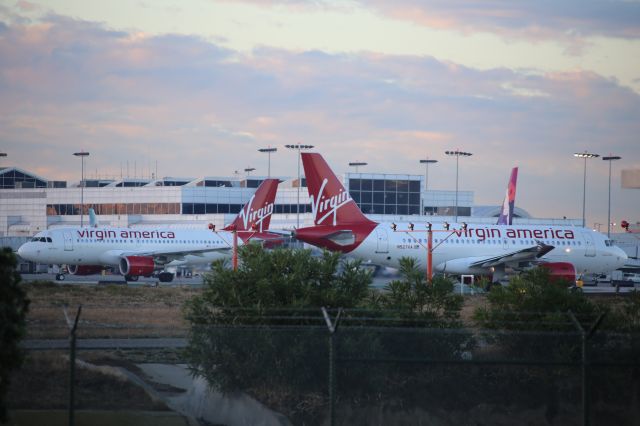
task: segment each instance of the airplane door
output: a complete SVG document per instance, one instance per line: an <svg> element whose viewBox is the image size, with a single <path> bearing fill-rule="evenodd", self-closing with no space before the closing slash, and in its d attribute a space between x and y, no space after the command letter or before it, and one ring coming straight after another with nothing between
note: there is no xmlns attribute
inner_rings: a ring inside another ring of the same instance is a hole
<svg viewBox="0 0 640 426"><path fill-rule="evenodd" d="M585 247L585 256L590 257L594 257L596 253L595 247L595 243L592 235L588 232L583 232Z"/></svg>
<svg viewBox="0 0 640 426"><path fill-rule="evenodd" d="M64 250L67 251L72 251L73 249L73 239L71 233L71 232L66 231L63 233L64 243Z"/></svg>
<svg viewBox="0 0 640 426"><path fill-rule="evenodd" d="M388 239L387 230L380 227L378 227L377 229L376 227L377 240L377 244L376 253L388 253Z"/></svg>

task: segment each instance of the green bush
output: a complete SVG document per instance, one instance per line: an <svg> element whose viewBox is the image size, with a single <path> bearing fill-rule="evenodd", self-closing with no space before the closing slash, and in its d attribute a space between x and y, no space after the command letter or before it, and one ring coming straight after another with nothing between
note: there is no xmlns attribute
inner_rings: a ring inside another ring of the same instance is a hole
<svg viewBox="0 0 640 426"><path fill-rule="evenodd" d="M386 328L378 330L373 329L365 333L360 346L350 350L353 357L362 354L374 359L458 361L476 346L472 333L461 326L460 314L464 301L462 296L453 292L454 283L445 277L434 277L431 283L427 283L425 274L418 269L415 258L400 258L400 278L389 283L383 292L369 303L382 315L386 318ZM389 394L407 397L413 392L420 392L420 387L416 387L416 383L431 383L440 379L433 371L426 375L417 372L414 364L401 362L396 364L381 364L376 367L377 382L386 381L384 388ZM390 319L396 331L390 329ZM367 365L361 365L357 368L364 369Z"/></svg>
<svg viewBox="0 0 640 426"><path fill-rule="evenodd" d="M558 331L573 331L577 329L571 321L568 312L572 312L586 328L592 323L600 312L602 308L592 302L581 292L572 290L565 281L555 281L551 279L548 270L541 268L535 268L512 277L509 284L505 286L493 286L487 296L488 307L479 307L474 313L474 318L482 327L515 330Z"/></svg>
<svg viewBox="0 0 640 426"><path fill-rule="evenodd" d="M483 337L487 342L497 343L502 352L502 356L515 360L528 359L542 361L567 362L578 362L581 352L581 343L580 331L575 321L576 319L584 329L590 329L604 309L590 301L582 292L572 290L566 281L553 281L545 268L534 268L511 278L510 283L505 286L493 286L487 296L488 306L477 308L473 317L481 328L490 330Z"/></svg>
<svg viewBox="0 0 640 426"><path fill-rule="evenodd" d="M370 272L359 268L360 261L341 261L338 253L325 252L319 257L314 257L310 250L289 250L285 249L267 250L253 244L242 247L239 252L241 262L237 271L231 270L221 261L213 264L212 272L204 277L204 292L185 304L185 315L192 325L187 355L193 371L204 376L212 387L228 392L259 387L267 383L275 389L284 388L301 392L314 392L323 390L322 382L327 370L327 328L320 314L320 307L335 308L362 308L367 299L371 277Z"/></svg>
<svg viewBox="0 0 640 426"><path fill-rule="evenodd" d="M371 273L359 268L360 261L341 261L339 254L326 252L316 258L307 250L263 250L260 246L250 245L240 249L241 262L237 271L230 270L223 262L214 263L211 274L205 277L205 291L186 304L185 314L191 325L187 357L194 373L203 375L211 386L224 392L249 391L268 386L273 392L283 394L326 394L327 386L329 332L318 308L344 308L339 332L335 335L337 351L341 356L368 356L374 359L405 357L459 357L470 336L459 333L431 333L430 329L457 327L462 301L461 296L452 294L452 283L438 278L429 287L410 259L403 259L402 279L391 283L386 292L370 292ZM391 377L411 377L414 373L411 367L402 370L380 365L373 370L366 364L355 364L339 373L338 381L349 385L349 389L361 394L399 388L393 383L407 383L405 379L391 381ZM412 328L409 333L398 332L407 326Z"/></svg>
<svg viewBox="0 0 640 426"><path fill-rule="evenodd" d="M193 323L234 322L227 311L223 311L219 308L244 309L259 312L276 309L298 309L328 307L354 308L362 307L366 300L371 282L371 273L359 268L361 261L341 261L339 253L323 252L320 257L313 257L311 250L290 250L286 249L266 250L255 243L240 248L239 255L241 262L237 271L228 268L225 262L221 261L214 262L211 273L204 275L204 290L201 296L194 298L186 307L186 318Z"/></svg>
<svg viewBox="0 0 640 426"><path fill-rule="evenodd" d="M453 282L443 277L434 277L432 283L428 284L424 273L418 269L415 258L401 258L399 271L401 276L400 280L394 280L387 285L386 291L371 303L379 309L399 311L403 317L430 321L432 327L443 328L460 327L459 319L464 300L462 296L453 293Z"/></svg>
<svg viewBox="0 0 640 426"><path fill-rule="evenodd" d="M0 422L7 421L6 395L8 390L10 374L12 370L20 367L23 360L23 354L18 342L25 336L25 319L29 304L26 294L20 286L21 277L16 268L17 263L16 258L11 249L5 247L0 252Z"/></svg>
<svg viewBox="0 0 640 426"><path fill-rule="evenodd" d="M620 303L617 310L611 310L606 319L604 324L604 328L618 330L637 333L640 332L640 291L634 290L620 298Z"/></svg>

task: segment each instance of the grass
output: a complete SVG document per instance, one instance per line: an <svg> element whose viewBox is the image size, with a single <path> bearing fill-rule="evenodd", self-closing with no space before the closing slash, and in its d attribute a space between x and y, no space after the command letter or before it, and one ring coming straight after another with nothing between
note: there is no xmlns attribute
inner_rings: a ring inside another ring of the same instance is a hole
<svg viewBox="0 0 640 426"><path fill-rule="evenodd" d="M27 318L28 328L28 338L67 338L68 330L62 307L68 306L68 316L74 316L78 306L83 305L78 328L78 338L136 337L182 337L186 334L187 326L182 313L182 304L202 290L182 287L133 288L115 285L97 286L66 285L52 284L47 282L37 282L24 285L31 303Z"/></svg>
<svg viewBox="0 0 640 426"><path fill-rule="evenodd" d="M44 281L23 284L31 303L27 319L27 338L68 338L68 330L63 311L63 306L68 306L69 317L75 315L78 305L83 305L78 328L78 338L139 337L185 337L188 325L183 318L182 304L201 290L184 287L135 288L113 285L101 286L61 285ZM117 375L117 366L139 375L135 362L180 362L180 350L159 349L142 351L78 351L78 359L102 368L88 368L78 364L76 371L76 409L81 410L134 410L125 412L79 412L76 424L161 425L174 426L186 424L183 418L170 413L164 403L154 400L141 388ZM66 351L31 351L26 353L25 362L21 369L13 372L7 404L13 414L12 425L66 424L67 419L65 409L68 403L69 375L68 355ZM149 415L149 411L162 411L163 415Z"/></svg>

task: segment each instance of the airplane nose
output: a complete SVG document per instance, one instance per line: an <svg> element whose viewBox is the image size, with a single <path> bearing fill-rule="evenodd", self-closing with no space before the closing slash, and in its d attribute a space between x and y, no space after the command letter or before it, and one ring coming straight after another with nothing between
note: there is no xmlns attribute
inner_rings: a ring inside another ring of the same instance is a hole
<svg viewBox="0 0 640 426"><path fill-rule="evenodd" d="M18 250L17 252L19 256L23 259L28 260L32 260L31 257L32 251L30 245L29 247L29 243L24 243L26 244L21 245Z"/></svg>
<svg viewBox="0 0 640 426"><path fill-rule="evenodd" d="M616 248L616 253L615 253L618 259L618 268L620 268L624 266L628 259L628 255L621 248L617 247Z"/></svg>

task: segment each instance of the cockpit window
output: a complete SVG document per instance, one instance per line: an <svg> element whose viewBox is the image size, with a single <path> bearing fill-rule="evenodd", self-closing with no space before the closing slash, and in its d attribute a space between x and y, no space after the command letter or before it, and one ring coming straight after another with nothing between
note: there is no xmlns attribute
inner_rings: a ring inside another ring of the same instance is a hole
<svg viewBox="0 0 640 426"><path fill-rule="evenodd" d="M29 241L34 242L39 242L48 243L52 243L52 241L51 237L41 237L35 236L37 237L34 237Z"/></svg>
<svg viewBox="0 0 640 426"><path fill-rule="evenodd" d="M605 245L608 247L613 246L613 241L611 240L605 240Z"/></svg>

